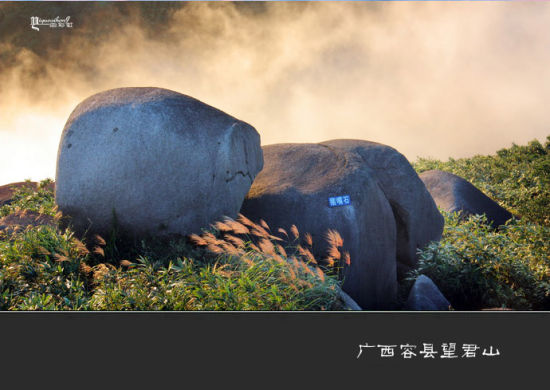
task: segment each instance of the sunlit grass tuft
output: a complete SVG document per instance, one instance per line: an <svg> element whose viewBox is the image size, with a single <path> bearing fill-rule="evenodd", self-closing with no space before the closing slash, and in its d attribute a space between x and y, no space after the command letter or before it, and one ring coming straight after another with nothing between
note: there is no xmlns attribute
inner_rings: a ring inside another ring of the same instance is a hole
<svg viewBox="0 0 550 390"><path fill-rule="evenodd" d="M343 308L339 300L339 281L314 264L308 253L300 256L297 242L288 242L270 233L271 229L265 222L256 224L240 214L237 220L228 219L215 223L212 230L185 239L157 242L153 240L125 243L117 235L108 237L93 236L86 238L76 237L70 228L61 229L58 223L62 216L53 203L53 192L46 187L51 181L46 181L36 190L31 187L21 189L15 194L14 201L0 209L3 217L20 218L32 217L31 223L0 231L0 310L317 310ZM48 224L37 223L37 216L49 216ZM289 254L296 256L289 260Z"/></svg>

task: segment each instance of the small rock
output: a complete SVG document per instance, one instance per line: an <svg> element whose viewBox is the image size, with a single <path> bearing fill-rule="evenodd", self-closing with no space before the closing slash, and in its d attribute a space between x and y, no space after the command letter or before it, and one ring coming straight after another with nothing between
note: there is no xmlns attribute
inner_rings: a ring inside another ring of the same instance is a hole
<svg viewBox="0 0 550 390"><path fill-rule="evenodd" d="M420 275L416 280L410 292L404 308L407 310L446 311L444 310L449 310L450 304L430 278L424 275Z"/></svg>

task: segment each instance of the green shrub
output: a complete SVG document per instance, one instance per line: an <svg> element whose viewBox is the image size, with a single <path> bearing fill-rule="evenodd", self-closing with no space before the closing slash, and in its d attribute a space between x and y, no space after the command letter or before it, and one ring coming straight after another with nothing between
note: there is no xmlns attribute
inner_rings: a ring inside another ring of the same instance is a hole
<svg viewBox="0 0 550 390"><path fill-rule="evenodd" d="M550 309L550 135L544 146L535 139L525 146L514 145L507 149L499 150L494 156L475 156L471 158L450 159L446 162L421 158L413 165L419 173L433 168L456 174L471 182L488 196L521 218L511 220L497 231L486 226L484 216L473 216L462 222L456 214L443 213L445 217L445 228L441 242L433 243L419 251L420 258L417 269L410 273L409 284L421 273L429 276L449 300L455 309L468 310L496 307L528 310L533 309Z"/></svg>
<svg viewBox="0 0 550 390"><path fill-rule="evenodd" d="M443 213L445 217L445 227L442 240L438 243L432 243L420 251L418 267L410 275L409 280L414 280L420 273L430 277L456 310L473 310L496 307L509 308L521 310L542 309L550 310L550 228L527 221L511 220L497 232L487 226L485 216L475 215L461 222L457 214Z"/></svg>

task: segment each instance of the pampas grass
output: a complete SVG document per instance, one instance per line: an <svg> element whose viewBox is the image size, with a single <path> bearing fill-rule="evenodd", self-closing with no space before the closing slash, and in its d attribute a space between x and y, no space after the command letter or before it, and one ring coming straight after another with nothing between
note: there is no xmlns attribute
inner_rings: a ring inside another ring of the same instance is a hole
<svg viewBox="0 0 550 390"><path fill-rule="evenodd" d="M283 280L293 285L292 289L315 288L315 284L324 284L329 274L333 278L341 274L342 267L350 265L350 257L348 252L341 252L344 243L340 234L334 230L328 230L324 236L329 246L325 257L317 259L313 253L313 236L308 232L301 235L297 226L293 224L290 229L293 239L291 239L285 229L279 227L276 232L281 236L272 235L270 226L262 219L255 223L240 213L236 221L226 216L223 221L212 224L214 231L207 231L200 235L193 234L189 236L191 242L197 246L202 247L215 256L231 256L237 258L248 267L254 267L266 261L270 261L284 266ZM302 243L297 242L303 236Z"/></svg>

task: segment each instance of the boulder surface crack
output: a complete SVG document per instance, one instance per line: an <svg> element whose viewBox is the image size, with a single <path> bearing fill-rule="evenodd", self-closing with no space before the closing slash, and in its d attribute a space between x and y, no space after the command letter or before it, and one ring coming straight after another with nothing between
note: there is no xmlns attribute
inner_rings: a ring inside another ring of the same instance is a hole
<svg viewBox="0 0 550 390"><path fill-rule="evenodd" d="M248 177L252 183L253 180L249 172L237 171L233 174L233 175L225 180L226 184L227 183L234 180L237 175L240 175L244 177Z"/></svg>

